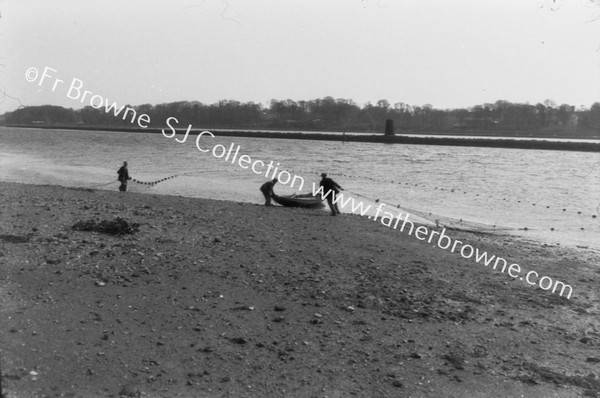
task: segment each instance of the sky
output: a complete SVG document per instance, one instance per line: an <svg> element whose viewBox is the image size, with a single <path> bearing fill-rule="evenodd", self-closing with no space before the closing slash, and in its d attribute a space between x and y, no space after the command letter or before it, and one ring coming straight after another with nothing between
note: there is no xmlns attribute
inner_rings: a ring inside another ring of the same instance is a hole
<svg viewBox="0 0 600 398"><path fill-rule="evenodd" d="M0 0L0 114L24 106L49 104L78 109L90 103L67 97L68 87L75 77L80 80L84 90L118 103L134 105L184 101L213 103L224 99L268 104L271 99L308 100L328 96L351 99L360 105L378 100L444 109L467 107L502 100L533 104L547 100L587 107L600 100L600 0L127 0ZM41 72L48 67L56 71L42 85L25 79L29 67ZM57 78L65 81L53 92L51 82Z"/></svg>

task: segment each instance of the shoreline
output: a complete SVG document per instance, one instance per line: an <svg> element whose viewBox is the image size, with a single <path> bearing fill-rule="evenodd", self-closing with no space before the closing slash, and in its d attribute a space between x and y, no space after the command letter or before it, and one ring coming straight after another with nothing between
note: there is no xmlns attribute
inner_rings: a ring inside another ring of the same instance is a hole
<svg viewBox="0 0 600 398"><path fill-rule="evenodd" d="M489 228L479 229L473 228L472 223L468 220L462 221L466 225L463 226L440 223L440 228L444 228L448 231L464 232L482 235L490 235L499 238L507 237L529 242L533 244L552 246L560 246L566 248L588 250L596 253L600 253L600 246L594 247L588 243L584 243L577 240L563 241L551 241L547 235L543 235L531 236L534 229L527 229L515 227L490 226ZM171 197L177 197L202 200L207 200L222 201L227 203L245 205L262 205L261 199L254 201L243 201L196 196L175 195L167 193L153 192L133 192L130 190L126 194L145 195L157 195ZM22 183L5 181L0 180L0 184L5 183L12 183L44 187L58 187L67 189L89 191L117 192L117 188L105 188L101 186L76 186L53 184ZM424 217L407 210L401 214L408 214L412 222L417 226L422 226L429 228L437 224L435 221ZM351 216L366 219L373 223L372 217L375 210L370 213L366 213L363 217L359 214L347 213L341 213L345 216ZM381 223L381 214L374 224L394 232L396 229ZM329 210L326 204L322 208L312 210L329 215ZM276 203L274 207L284 207ZM109 183L119 185L116 181ZM397 221L391 221L397 225Z"/></svg>
<svg viewBox="0 0 600 398"><path fill-rule="evenodd" d="M466 224L463 226L446 224L442 222L439 225L449 231L472 233L478 235L490 235L499 238L508 237L513 239L522 240L534 244L549 246L563 247L573 249L588 250L600 254L600 246L594 246L587 242L582 242L578 240L565 240L559 241L550 239L548 235L536 235L531 233L536 229L517 227L489 226L489 228L479 229L473 227L473 222L461 219L461 223ZM143 195L155 195L193 199L215 201L220 201L233 204L248 205L262 205L261 197L253 201L244 201L197 196L189 196L149 191L145 192L134 192L130 190L126 194ZM48 184L24 183L5 181L0 180L0 184L4 183L29 185L43 187L55 187L75 190L90 191L117 192L118 183L115 181L108 184L115 184L114 188L107 188L103 186L107 184L87 186ZM429 228L436 225L436 221L410 211L406 210L401 214L408 214L411 220L417 226L422 226ZM374 214L375 208L373 211L364 215L349 213L341 213L345 216L359 217L373 223L371 218ZM374 224L394 232L395 228L382 224L380 220L376 220ZM329 210L326 204L323 208L312 210L326 214L329 214ZM274 207L284 207L276 203ZM379 219L383 218L380 214ZM398 224L394 220L393 223Z"/></svg>
<svg viewBox="0 0 600 398"><path fill-rule="evenodd" d="M595 320L600 313L598 292L600 255L591 251L538 244L511 237L452 231L452 237L574 285L574 294L570 300L533 287L432 245L357 216L334 217L310 210L186 197L0 182L0 300L3 388L8 398L43 396L55 392L92 397L116 396L130 390L148 397L231 396L255 397L370 396L474 396L489 398L498 396L575 397L599 392L600 331ZM140 227L137 233L119 236L72 230L74 223L91 219L112 220L117 216Z"/></svg>
<svg viewBox="0 0 600 398"><path fill-rule="evenodd" d="M600 152L600 143L543 141L537 140L513 139L509 138L503 139L469 138L450 138L443 135L436 137L417 137L397 135L390 136L367 134L325 134L305 132L292 132L280 133L268 131L243 131L214 129L210 131L218 136L281 139L319 140L349 142L363 142L393 144L425 145L485 147L516 149L559 150L590 152ZM8 125L5 127L16 128L55 129L93 131L102 131L136 133L146 133L161 134L161 128L149 128L145 129L104 126L57 126L35 125ZM205 130L191 129L190 133L199 133ZM186 129L176 129L177 133L185 133Z"/></svg>

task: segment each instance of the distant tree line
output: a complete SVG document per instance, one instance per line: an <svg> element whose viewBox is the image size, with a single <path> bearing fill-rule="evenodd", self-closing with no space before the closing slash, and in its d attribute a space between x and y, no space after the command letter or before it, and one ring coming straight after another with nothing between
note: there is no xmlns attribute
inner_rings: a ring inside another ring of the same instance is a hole
<svg viewBox="0 0 600 398"><path fill-rule="evenodd" d="M361 107L351 100L327 97L308 101L272 100L267 106L257 103L226 100L211 104L185 101L154 105L128 106L139 114L147 114L150 118L150 127L165 128L167 118L176 117L179 121L178 127L186 128L189 123L198 128L268 129L373 132L383 132L386 119L394 120L396 133L423 132L475 133L483 132L503 134L508 133L530 133L554 131L569 135L575 134L597 136L600 131L600 102L596 102L590 108L578 107L566 104L557 105L549 100L534 105L502 101L458 109L435 109L432 105L414 106L399 102L392 105L386 100L381 100L374 104L368 103ZM123 118L106 111L104 107L98 109L88 106L81 109L69 109L57 106L46 105L21 108L5 115L5 123L11 125L75 125L88 126L135 127L129 118Z"/></svg>

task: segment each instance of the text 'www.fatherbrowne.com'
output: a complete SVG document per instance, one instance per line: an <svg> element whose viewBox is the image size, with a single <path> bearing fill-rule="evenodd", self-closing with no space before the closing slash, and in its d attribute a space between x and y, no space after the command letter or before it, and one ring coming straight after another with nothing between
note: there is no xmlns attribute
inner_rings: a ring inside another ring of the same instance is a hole
<svg viewBox="0 0 600 398"><path fill-rule="evenodd" d="M491 268L523 281L530 285L536 285L542 289L570 299L573 291L572 286L546 276L539 277L538 273L532 270L525 273L519 264L515 263L510 264L506 259L495 255L491 255L459 240L453 239L447 235L445 227L440 231L430 230L424 225L415 226L413 222L409 220L409 212L404 214L399 211L396 215L384 209L386 203L380 203L375 210L375 216L369 218L395 230L399 229L403 233L407 228L407 234L412 236L413 232L417 239L430 243L435 242L439 248L460 254L463 258L468 259L474 258L476 262L488 267L493 263ZM366 205L361 201L357 201L352 197L345 197L343 193L334 194L331 190L325 193L322 186L317 187L313 182L313 195L326 199L330 196L333 203L337 203L344 208L351 209L352 213L364 216L371 210L371 205Z"/></svg>

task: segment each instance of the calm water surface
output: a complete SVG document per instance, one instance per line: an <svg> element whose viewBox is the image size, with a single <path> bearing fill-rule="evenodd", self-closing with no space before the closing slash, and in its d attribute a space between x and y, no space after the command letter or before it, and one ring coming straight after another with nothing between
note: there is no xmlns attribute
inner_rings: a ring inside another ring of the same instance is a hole
<svg viewBox="0 0 600 398"><path fill-rule="evenodd" d="M241 147L239 155L245 154L256 160L280 162L279 168L305 178L304 192L310 191L312 183L319 180L318 173L325 171L365 205L378 206L373 200L378 199L398 211L397 206L414 214L423 214L431 221L451 222L454 226L502 231L545 242L587 246L600 250L600 154L565 151L555 151L368 143L347 143L300 140L217 137L202 140L205 149L219 143L228 147L233 142ZM197 150L192 136L183 144L158 134L0 128L0 180L4 181L84 187L117 190L116 171L124 160L128 160L131 177L143 181L153 181L173 175L179 176L152 186L130 183L130 191L261 203L263 199L257 188L268 178ZM278 184L275 191L280 194L292 194L296 189Z"/></svg>

